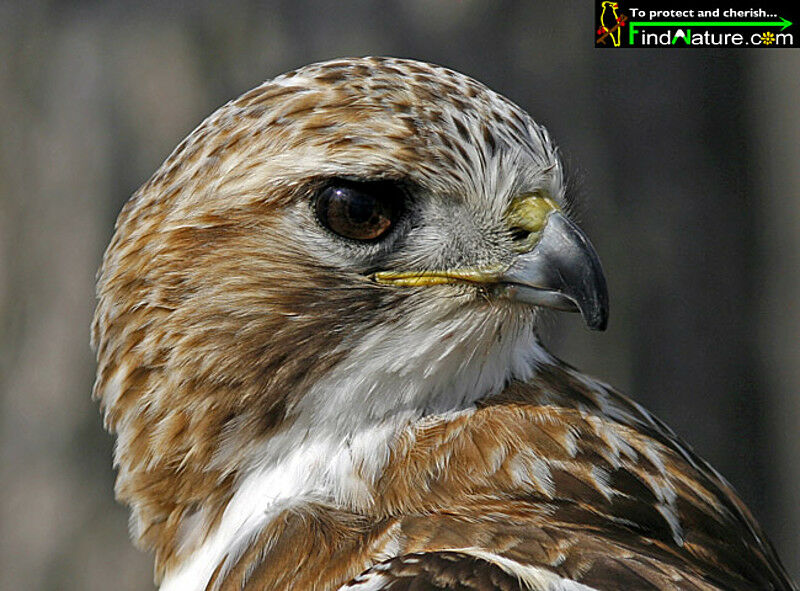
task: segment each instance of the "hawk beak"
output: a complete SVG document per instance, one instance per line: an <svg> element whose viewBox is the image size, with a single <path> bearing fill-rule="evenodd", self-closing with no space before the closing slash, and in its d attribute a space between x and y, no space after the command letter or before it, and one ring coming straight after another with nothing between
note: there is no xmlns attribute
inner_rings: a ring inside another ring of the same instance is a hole
<svg viewBox="0 0 800 591"><path fill-rule="evenodd" d="M547 215L536 245L529 251L519 254L508 268L500 275L497 290L511 299L553 309L581 313L586 324L591 330L605 330L608 319L608 294L606 281L598 255L585 234L563 214L554 209Z"/></svg>
<svg viewBox="0 0 800 591"><path fill-rule="evenodd" d="M378 283L409 287L456 283L484 284L499 296L538 306L572 312L580 312L588 328L595 330L605 330L608 318L608 294L606 281L598 255L585 234L561 212L557 204L548 198L535 195L524 195L514 201L506 218L511 231L521 237L517 242L517 254L511 264L440 271L403 272L385 271L376 273L371 277Z"/></svg>

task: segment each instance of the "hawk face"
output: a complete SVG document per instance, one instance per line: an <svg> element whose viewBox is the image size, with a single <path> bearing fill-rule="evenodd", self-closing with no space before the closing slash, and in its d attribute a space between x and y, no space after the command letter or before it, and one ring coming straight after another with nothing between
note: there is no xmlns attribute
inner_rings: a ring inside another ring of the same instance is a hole
<svg viewBox="0 0 800 591"><path fill-rule="evenodd" d="M603 328L607 313L607 294L599 262L588 240L565 215L562 166L546 132L518 107L470 78L444 68L400 59L362 58L313 65L279 77L226 104L192 132L123 209L101 270L93 335L99 366L95 389L110 429L117 433L118 496L133 507L133 536L156 552L160 571L168 570L205 540L241 491L279 462L290 463L287 490L270 493L277 499L310 491L349 506L369 502L365 487L386 457L386 443L402 424L429 414L461 410L500 389L510 378L528 378L541 351L534 332L540 307L580 311L591 328ZM300 442L308 447L294 464Z"/></svg>

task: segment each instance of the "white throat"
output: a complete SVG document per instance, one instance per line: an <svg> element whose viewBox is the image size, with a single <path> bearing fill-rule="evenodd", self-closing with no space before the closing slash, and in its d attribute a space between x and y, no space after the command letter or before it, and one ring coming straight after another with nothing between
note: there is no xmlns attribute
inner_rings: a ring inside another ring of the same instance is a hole
<svg viewBox="0 0 800 591"><path fill-rule="evenodd" d="M372 488L389 461L392 445L401 432L419 419L437 420L473 410L475 401L500 391L510 378L529 380L537 363L547 355L536 339L531 325L502 324L502 318L494 314L460 312L448 319L430 318L400 325L380 325L358 343L332 371L309 390L298 405L292 426L261 444L243 473L217 527L181 565L166 575L160 591L184 591L203 590L222 560L220 581L257 536L280 512L295 504L318 502L355 511L366 510L373 503ZM203 534L204 520L200 515L183 526L182 537L186 547Z"/></svg>

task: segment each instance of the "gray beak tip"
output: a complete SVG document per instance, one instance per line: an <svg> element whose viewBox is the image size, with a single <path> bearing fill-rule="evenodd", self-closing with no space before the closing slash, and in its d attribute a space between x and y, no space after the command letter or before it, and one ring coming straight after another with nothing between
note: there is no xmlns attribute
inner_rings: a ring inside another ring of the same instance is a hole
<svg viewBox="0 0 800 591"><path fill-rule="evenodd" d="M608 325L608 304L606 300L591 316L583 316L587 327L592 330L601 331L605 331Z"/></svg>

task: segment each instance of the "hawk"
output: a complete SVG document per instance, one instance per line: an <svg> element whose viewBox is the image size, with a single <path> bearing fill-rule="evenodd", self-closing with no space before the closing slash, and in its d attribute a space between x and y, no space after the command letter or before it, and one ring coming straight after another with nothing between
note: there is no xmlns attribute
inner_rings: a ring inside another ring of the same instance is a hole
<svg viewBox="0 0 800 591"><path fill-rule="evenodd" d="M761 529L727 482L638 404L550 355L536 336L542 310L578 311L590 329L604 329L609 311L606 284L596 251L568 213L562 164L547 131L513 103L457 71L411 60L369 57L313 64L270 80L220 108L191 133L122 209L100 270L93 337L98 363L95 390L108 429L115 434L116 497L131 508L131 538L155 557L155 577L163 591L234 590L532 589L536 591L634 589L795 589Z"/></svg>

